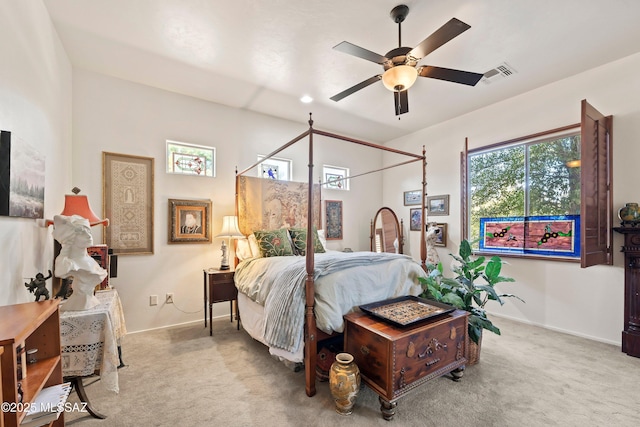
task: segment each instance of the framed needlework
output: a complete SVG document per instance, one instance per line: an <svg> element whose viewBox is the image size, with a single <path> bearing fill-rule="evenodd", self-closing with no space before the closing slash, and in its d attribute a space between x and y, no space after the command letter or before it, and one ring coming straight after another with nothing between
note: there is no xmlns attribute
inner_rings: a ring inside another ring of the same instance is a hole
<svg viewBox="0 0 640 427"><path fill-rule="evenodd" d="M187 200L169 199L169 234L168 243L212 243L211 226L211 210L212 202L209 200Z"/></svg>
<svg viewBox="0 0 640 427"><path fill-rule="evenodd" d="M152 254L154 249L153 230L154 208L154 158L103 152L103 201L104 217L109 219L110 225L104 229L106 243L114 254Z"/></svg>
<svg viewBox="0 0 640 427"><path fill-rule="evenodd" d="M342 201L332 200L325 200L325 235L327 240L340 240L343 238L342 221Z"/></svg>

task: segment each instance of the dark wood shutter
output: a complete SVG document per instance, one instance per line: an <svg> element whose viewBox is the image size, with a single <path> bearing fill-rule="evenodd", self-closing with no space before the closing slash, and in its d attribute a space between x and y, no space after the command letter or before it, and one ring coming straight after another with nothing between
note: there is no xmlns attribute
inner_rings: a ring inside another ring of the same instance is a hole
<svg viewBox="0 0 640 427"><path fill-rule="evenodd" d="M612 250L613 219L612 210L612 116L606 117L583 99L581 107L581 268L602 264L611 265L613 261Z"/></svg>
<svg viewBox="0 0 640 427"><path fill-rule="evenodd" d="M460 154L460 172L461 194L461 236L461 240L468 240L470 231L469 228L469 209L468 196L469 198L468 189L468 138L465 138L464 150Z"/></svg>

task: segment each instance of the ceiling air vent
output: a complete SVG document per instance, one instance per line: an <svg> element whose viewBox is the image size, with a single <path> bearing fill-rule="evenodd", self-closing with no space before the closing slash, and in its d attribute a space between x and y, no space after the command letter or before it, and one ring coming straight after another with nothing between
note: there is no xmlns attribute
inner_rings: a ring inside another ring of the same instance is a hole
<svg viewBox="0 0 640 427"><path fill-rule="evenodd" d="M515 69L505 62L492 69L484 73L483 77L480 81L486 84L489 84L495 81L511 76L517 72Z"/></svg>

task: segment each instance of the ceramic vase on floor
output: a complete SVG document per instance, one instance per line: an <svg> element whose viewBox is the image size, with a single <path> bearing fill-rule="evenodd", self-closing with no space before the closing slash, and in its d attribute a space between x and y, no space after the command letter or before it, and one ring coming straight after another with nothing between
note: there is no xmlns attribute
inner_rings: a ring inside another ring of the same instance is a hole
<svg viewBox="0 0 640 427"><path fill-rule="evenodd" d="M352 355L348 353L340 353L336 355L336 360L332 365L329 374L329 382L330 390L336 406L336 411L342 415L351 415L360 387L360 373Z"/></svg>

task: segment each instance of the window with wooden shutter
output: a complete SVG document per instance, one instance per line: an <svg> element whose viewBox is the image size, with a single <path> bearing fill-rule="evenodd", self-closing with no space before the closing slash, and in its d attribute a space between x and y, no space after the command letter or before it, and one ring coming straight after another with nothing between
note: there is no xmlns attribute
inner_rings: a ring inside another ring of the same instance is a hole
<svg viewBox="0 0 640 427"><path fill-rule="evenodd" d="M612 263L612 250L611 141L611 117L605 117L583 100L581 123L478 148L469 151L465 140L465 150L461 155L462 237L473 242L475 251L510 256L580 261L582 267Z"/></svg>

